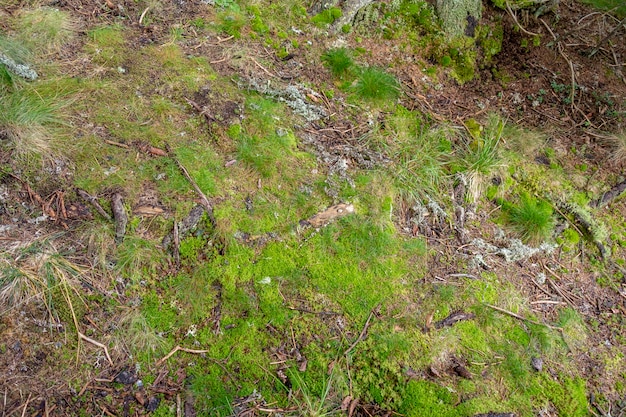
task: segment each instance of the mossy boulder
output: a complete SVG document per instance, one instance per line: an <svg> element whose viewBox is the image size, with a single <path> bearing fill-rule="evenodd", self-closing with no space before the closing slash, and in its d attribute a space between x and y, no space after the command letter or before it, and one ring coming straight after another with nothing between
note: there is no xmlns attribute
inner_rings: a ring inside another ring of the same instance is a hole
<svg viewBox="0 0 626 417"><path fill-rule="evenodd" d="M452 39L463 35L471 37L475 37L475 31L481 18L482 8L481 0L437 0L436 5L437 12L442 22L442 27L449 38Z"/></svg>
<svg viewBox="0 0 626 417"><path fill-rule="evenodd" d="M492 3L497 7L506 10L507 4L512 10L529 9L548 8L552 8L558 4L558 0L492 0Z"/></svg>

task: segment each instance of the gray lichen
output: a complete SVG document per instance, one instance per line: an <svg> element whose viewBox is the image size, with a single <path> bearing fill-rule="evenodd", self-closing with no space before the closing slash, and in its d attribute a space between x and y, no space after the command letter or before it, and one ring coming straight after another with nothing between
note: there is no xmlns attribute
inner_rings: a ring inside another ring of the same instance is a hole
<svg viewBox="0 0 626 417"><path fill-rule="evenodd" d="M558 246L545 242L538 247L531 247L524 244L518 239L509 239L506 246L499 247L491 244L479 238L472 240L471 245L479 249L483 253L479 255L482 262L483 254L498 255L504 258L506 262L514 262L527 259L539 253L550 253Z"/></svg>
<svg viewBox="0 0 626 417"><path fill-rule="evenodd" d="M304 87L299 88L294 85L289 85L283 88L272 86L270 81L261 81L253 78L245 81L247 81L247 85L242 86L246 88L269 96L278 101L284 102L288 106L297 114L303 117L309 122L318 120L327 116L323 108L306 102L306 96L304 92L315 95L315 92Z"/></svg>
<svg viewBox="0 0 626 417"><path fill-rule="evenodd" d="M8 56L0 52L0 64L2 64L11 72L21 77L32 81L38 78L37 72L32 69L27 65L17 63L17 62Z"/></svg>

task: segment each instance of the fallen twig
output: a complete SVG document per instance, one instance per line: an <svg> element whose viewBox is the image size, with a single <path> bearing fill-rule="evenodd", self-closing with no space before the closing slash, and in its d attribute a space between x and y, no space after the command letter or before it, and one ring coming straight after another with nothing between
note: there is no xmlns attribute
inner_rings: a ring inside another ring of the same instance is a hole
<svg viewBox="0 0 626 417"><path fill-rule="evenodd" d="M96 197L91 195L84 190L78 188L76 191L78 195L93 206L100 215L108 220L112 220L111 216L106 212L98 202Z"/></svg>
<svg viewBox="0 0 626 417"><path fill-rule="evenodd" d="M109 354L107 347L103 344L93 339L88 337L81 332L79 330L78 333L79 338L98 347L99 347L103 350L108 361L111 366L114 366L113 362Z"/></svg>
<svg viewBox="0 0 626 417"><path fill-rule="evenodd" d="M178 344L176 347L165 356L156 362L156 366L159 366L169 359L172 356L179 351L182 351L187 353L198 354L202 354L210 352L210 350L203 350L191 349L182 347Z"/></svg>
<svg viewBox="0 0 626 417"><path fill-rule="evenodd" d="M110 145L120 147L126 149L130 149L130 146L122 143L109 140L106 140L105 138L104 142Z"/></svg>
<svg viewBox="0 0 626 417"><path fill-rule="evenodd" d="M540 326L544 326L554 330L562 331L562 328L544 323L539 322L519 315L510 311L501 308L490 304L484 303L484 305L488 307L517 319L523 321L536 325Z"/></svg>
<svg viewBox="0 0 626 417"><path fill-rule="evenodd" d="M514 21L519 29L526 34L532 36L540 36L540 35L533 32L531 32L527 30L520 24L510 6L508 0L506 3L506 7L507 11Z"/></svg>
<svg viewBox="0 0 626 417"><path fill-rule="evenodd" d="M378 304L375 308L371 310L369 315L363 328L358 337L343 354L345 356L352 351L361 340L363 340L369 327L372 317L380 311L381 304Z"/></svg>
<svg viewBox="0 0 626 417"><path fill-rule="evenodd" d="M599 50L601 46L613 36L617 31L617 30L622 28L622 27L626 22L626 17L625 17L603 38L600 40L589 54L589 57L593 57Z"/></svg>
<svg viewBox="0 0 626 417"><path fill-rule="evenodd" d="M180 267L180 240L178 222L174 220L173 233L173 241L174 245L173 252L175 263L176 268L179 269Z"/></svg>
<svg viewBox="0 0 626 417"><path fill-rule="evenodd" d="M211 225L215 227L217 224L214 215L213 210L213 206L197 184L193 179L186 168L182 164L174 155L171 149L168 144L167 150L170 157L177 165L179 169L192 186L200 198L200 202L205 209L209 218Z"/></svg>
<svg viewBox="0 0 626 417"><path fill-rule="evenodd" d="M276 78L278 77L270 72L257 61L255 59L251 57L251 60L260 68L267 74L272 77Z"/></svg>
<svg viewBox="0 0 626 417"><path fill-rule="evenodd" d="M23 417L25 417L27 408L31 398L32 394L33 393L29 393L29 395L27 399L25 405L24 403L24 408L21 415Z"/></svg>
<svg viewBox="0 0 626 417"><path fill-rule="evenodd" d="M195 102L189 99L185 98L185 99L190 106L194 108L197 112L205 118L205 120L209 126L209 128L211 127L211 123L215 121L215 119L211 116L204 110L203 110L201 106Z"/></svg>

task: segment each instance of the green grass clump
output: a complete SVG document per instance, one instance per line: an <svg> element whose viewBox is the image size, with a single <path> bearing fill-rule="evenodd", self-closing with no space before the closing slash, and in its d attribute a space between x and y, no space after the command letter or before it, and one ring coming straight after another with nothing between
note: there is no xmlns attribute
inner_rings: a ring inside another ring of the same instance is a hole
<svg viewBox="0 0 626 417"><path fill-rule="evenodd" d="M523 193L520 197L519 203L514 205L507 209L507 219L512 228L520 235L523 240L530 242L538 242L550 238L554 229L555 223L552 206L546 201L534 198L527 193Z"/></svg>
<svg viewBox="0 0 626 417"><path fill-rule="evenodd" d="M336 48L327 50L322 56L322 60L326 66L331 72L334 77L340 77L346 74L353 67L354 63L351 55L346 48Z"/></svg>
<svg viewBox="0 0 626 417"><path fill-rule="evenodd" d="M488 122L482 133L477 129L468 128L471 133L471 137L467 140L465 148L463 150L459 161L454 163L457 165L456 169L465 175L468 185L468 196L471 201L476 201L481 196L484 186L486 180L495 170L503 165L503 159L500 154L499 150L499 146L502 139L505 124L503 120L497 116L492 116Z"/></svg>
<svg viewBox="0 0 626 417"><path fill-rule="evenodd" d="M46 7L41 7L36 9L23 11L19 16L17 22L17 27L20 39L33 50L39 53L43 53L56 51L69 41L76 32L76 28L72 22L71 17L67 12L52 8Z"/></svg>
<svg viewBox="0 0 626 417"><path fill-rule="evenodd" d="M33 156L50 155L52 151L52 139L55 135L55 128L62 124L62 120L60 116L61 109L66 105L55 93L48 90L45 86L34 85L18 89L8 88L0 88L0 137L4 137L10 141L10 147L18 158Z"/></svg>
<svg viewBox="0 0 626 417"><path fill-rule="evenodd" d="M400 94L400 84L394 76L381 69L374 67L367 67L362 69L356 82L353 87L353 91L361 98L372 101L377 102L388 100L396 100Z"/></svg>

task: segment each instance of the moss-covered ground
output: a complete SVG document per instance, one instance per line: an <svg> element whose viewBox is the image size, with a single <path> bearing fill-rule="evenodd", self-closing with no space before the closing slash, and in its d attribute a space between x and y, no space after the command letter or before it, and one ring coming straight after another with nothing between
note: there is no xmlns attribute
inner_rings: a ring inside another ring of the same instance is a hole
<svg viewBox="0 0 626 417"><path fill-rule="evenodd" d="M566 0L562 20L549 16L553 31L566 33L560 23L597 19L590 44L601 42L597 56L581 58L573 89L567 60L578 59L536 19L526 33L503 11L487 5L474 37L446 38L431 4L415 0L374 3L358 13L352 25L333 28L342 11L334 7L312 15L303 1L67 1L47 6L37 2L11 0L0 11L0 392L4 392L3 415L312 416L348 415L459 416L493 415L556 416L621 415L626 388L624 280L626 233L624 200L595 204L612 186L623 181L626 94L620 64L612 59L625 51L617 18ZM111 200L120 195L128 218L123 233ZM13 64L30 66L38 77L29 81L18 74Z"/></svg>

